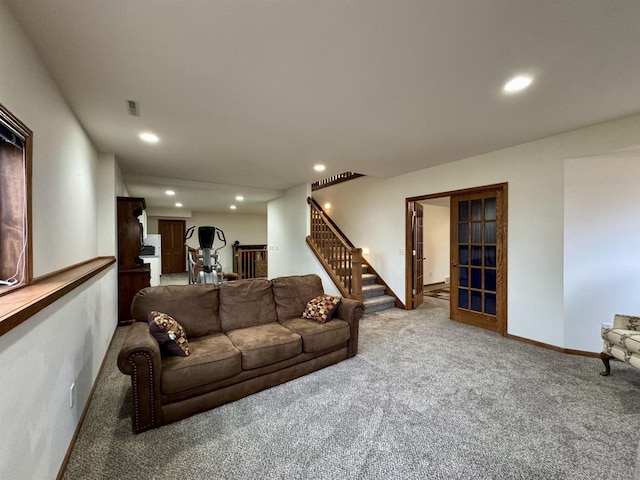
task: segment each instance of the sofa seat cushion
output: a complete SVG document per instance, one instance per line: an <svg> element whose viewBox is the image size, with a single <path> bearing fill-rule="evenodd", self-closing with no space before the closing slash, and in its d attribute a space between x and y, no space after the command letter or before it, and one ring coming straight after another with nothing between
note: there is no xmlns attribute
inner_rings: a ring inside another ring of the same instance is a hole
<svg viewBox="0 0 640 480"><path fill-rule="evenodd" d="M238 374L242 371L241 362L241 354L226 335L220 333L191 339L189 343L190 353L189 357L166 357L162 359L162 374L161 384L163 394L170 394L180 392L195 387L218 381Z"/></svg>
<svg viewBox="0 0 640 480"><path fill-rule="evenodd" d="M276 363L298 355L302 352L302 340L300 336L276 322L244 328L227 332L228 337L242 355L242 370L248 370Z"/></svg>
<svg viewBox="0 0 640 480"><path fill-rule="evenodd" d="M602 331L602 336L605 342L614 345L621 347L631 353L640 354L640 331L612 328L607 328Z"/></svg>
<svg viewBox="0 0 640 480"><path fill-rule="evenodd" d="M303 352L317 352L335 346L342 344L350 339L350 329L348 324L345 320L334 319L326 323L320 323L316 321L300 318L281 321L282 325L288 329L298 334L302 337L303 347Z"/></svg>

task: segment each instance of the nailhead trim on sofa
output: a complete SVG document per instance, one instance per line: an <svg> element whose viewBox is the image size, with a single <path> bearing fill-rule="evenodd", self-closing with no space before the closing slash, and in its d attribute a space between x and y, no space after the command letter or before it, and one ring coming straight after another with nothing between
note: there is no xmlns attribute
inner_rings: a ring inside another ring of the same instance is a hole
<svg viewBox="0 0 640 480"><path fill-rule="evenodd" d="M135 427L135 431L138 432L155 426L155 418L152 414L149 424L142 426L140 425L139 412L139 394L137 386L138 384L138 368L134 361L135 357L144 356L147 360L149 367L150 392L154 392L154 381L152 363L150 355L147 353L140 352L133 355L129 360L129 362L133 368L133 376L135 380L132 384L133 386L132 393L134 405L133 404L135 414L134 419ZM154 396L150 394L150 411L155 412Z"/></svg>

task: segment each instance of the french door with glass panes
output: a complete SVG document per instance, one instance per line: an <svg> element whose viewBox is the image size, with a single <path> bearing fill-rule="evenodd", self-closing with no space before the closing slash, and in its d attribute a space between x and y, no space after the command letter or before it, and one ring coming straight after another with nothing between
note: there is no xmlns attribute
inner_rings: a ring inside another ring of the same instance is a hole
<svg viewBox="0 0 640 480"><path fill-rule="evenodd" d="M424 237L423 224L424 210L422 205L417 202L409 202L408 207L409 218L408 223L411 227L411 237L412 241L411 258L411 271L413 280L412 284L411 307L415 309L423 303L424 281L424 259L423 254Z"/></svg>
<svg viewBox="0 0 640 480"><path fill-rule="evenodd" d="M495 189L451 196L451 295L450 311L451 319L506 334L506 185Z"/></svg>

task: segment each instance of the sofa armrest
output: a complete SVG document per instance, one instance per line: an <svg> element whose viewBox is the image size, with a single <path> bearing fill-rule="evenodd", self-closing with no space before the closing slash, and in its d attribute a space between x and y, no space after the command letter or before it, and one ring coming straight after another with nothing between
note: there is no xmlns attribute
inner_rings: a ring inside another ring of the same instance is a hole
<svg viewBox="0 0 640 480"><path fill-rule="evenodd" d="M348 356L352 357L357 354L358 344L358 338L359 322L364 314L364 306L362 302L346 298L342 298L339 304L338 309L334 317L346 321L350 327L350 338L348 344Z"/></svg>
<svg viewBox="0 0 640 480"><path fill-rule="evenodd" d="M118 366L121 372L127 375L133 375L133 367L130 361L131 357L137 354L143 353L151 358L159 360L157 368L160 368L159 362L160 360L160 349L157 340L150 334L148 324L144 322L135 321L131 324L128 330L124 341L118 355Z"/></svg>
<svg viewBox="0 0 640 480"><path fill-rule="evenodd" d="M118 366L122 373L131 376L133 412L132 417L132 427L135 434L162 424L161 394L160 390L161 370L161 358L159 344L149 332L148 324L144 322L135 322L130 326L118 356Z"/></svg>
<svg viewBox="0 0 640 480"><path fill-rule="evenodd" d="M614 317L613 329L622 329L627 330L640 331L640 317L636 316L625 315L619 314L615 314Z"/></svg>

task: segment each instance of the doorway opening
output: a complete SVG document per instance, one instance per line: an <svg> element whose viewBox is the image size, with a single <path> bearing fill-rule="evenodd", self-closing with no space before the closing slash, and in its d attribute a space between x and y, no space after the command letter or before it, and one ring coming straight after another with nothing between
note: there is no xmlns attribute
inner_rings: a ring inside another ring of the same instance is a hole
<svg viewBox="0 0 640 480"><path fill-rule="evenodd" d="M424 295L445 300L450 300L450 207L451 197L447 196L424 200L419 202L423 206L424 212L423 224L424 234L423 249Z"/></svg>
<svg viewBox="0 0 640 480"><path fill-rule="evenodd" d="M406 304L408 309L418 308L423 302L425 285L448 282L450 291L450 316L453 320L492 330L507 335L507 199L508 185L504 183L468 189L406 198ZM448 264L443 266L443 243L447 241L446 233L425 231L429 229L442 229L443 220L433 221L434 213L443 216L442 208L448 203L449 236ZM430 245L430 241L438 241L437 249Z"/></svg>

